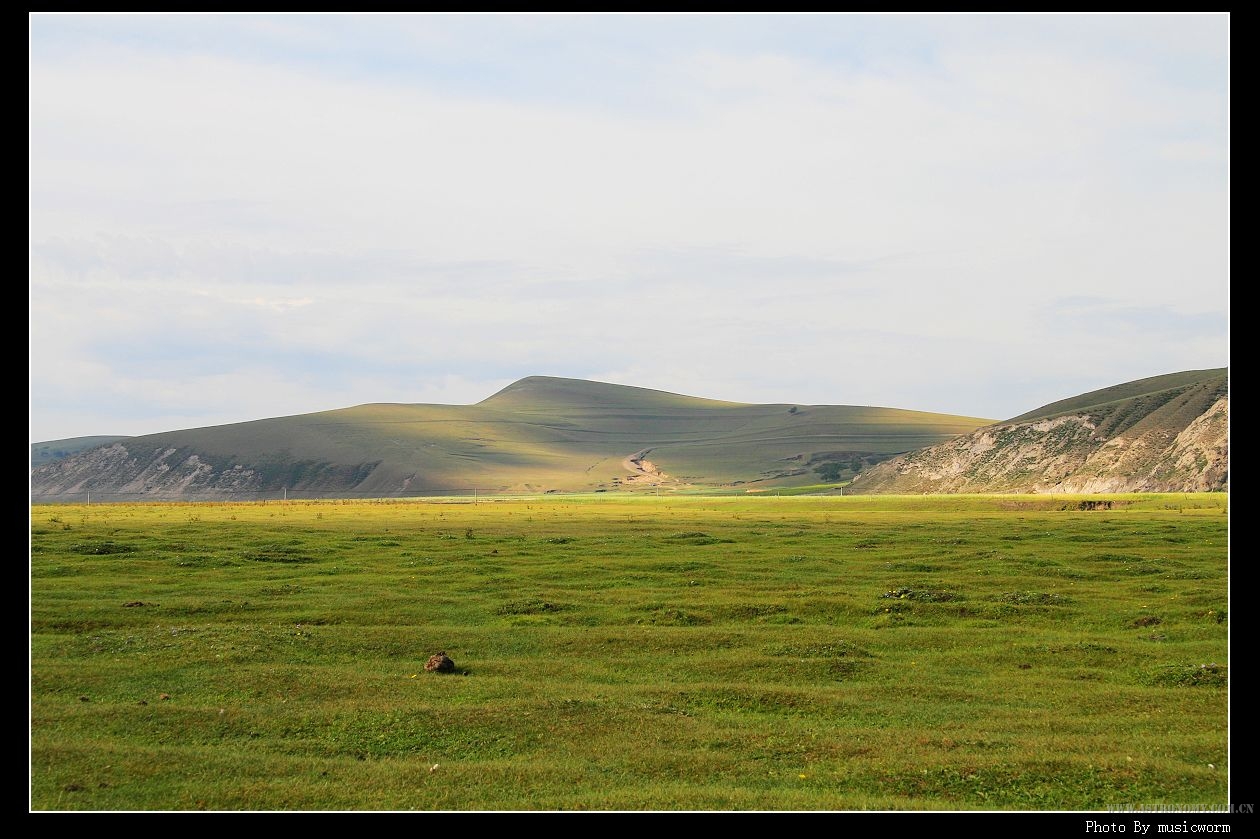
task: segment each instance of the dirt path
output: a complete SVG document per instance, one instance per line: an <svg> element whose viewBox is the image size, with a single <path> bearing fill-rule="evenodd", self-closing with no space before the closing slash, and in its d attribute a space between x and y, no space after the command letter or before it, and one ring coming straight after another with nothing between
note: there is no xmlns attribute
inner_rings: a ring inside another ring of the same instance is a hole
<svg viewBox="0 0 1260 839"><path fill-rule="evenodd" d="M655 486L667 485L682 486L686 484L662 472L658 467L646 458L652 450L648 448L627 456L621 465L632 475L624 481L624 485Z"/></svg>

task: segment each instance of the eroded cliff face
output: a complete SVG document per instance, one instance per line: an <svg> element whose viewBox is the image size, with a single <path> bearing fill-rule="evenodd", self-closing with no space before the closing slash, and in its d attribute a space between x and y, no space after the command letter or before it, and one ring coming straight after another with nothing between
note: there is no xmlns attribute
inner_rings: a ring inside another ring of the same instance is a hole
<svg viewBox="0 0 1260 839"><path fill-rule="evenodd" d="M989 426L953 440L906 454L879 465L855 479L850 491L864 493L1090 493L1228 491L1228 396L1223 385L1199 385L1168 394L1048 418Z"/></svg>
<svg viewBox="0 0 1260 839"><path fill-rule="evenodd" d="M63 496L102 490L101 475L113 477L107 491L118 494L142 496L156 492L171 496L256 491L262 489L261 477L254 470L235 466L221 471L195 454L168 447L151 450L132 451L124 443L115 443L39 467L34 473L32 494L34 498Z"/></svg>
<svg viewBox="0 0 1260 839"><path fill-rule="evenodd" d="M281 456L250 466L225 461L216 463L206 455L174 447L119 442L77 454L32 470L32 500L73 498L79 495L122 500L152 498L210 499L241 498L249 495L295 489L313 490L328 487L352 487L368 475L377 464L340 465L295 460Z"/></svg>

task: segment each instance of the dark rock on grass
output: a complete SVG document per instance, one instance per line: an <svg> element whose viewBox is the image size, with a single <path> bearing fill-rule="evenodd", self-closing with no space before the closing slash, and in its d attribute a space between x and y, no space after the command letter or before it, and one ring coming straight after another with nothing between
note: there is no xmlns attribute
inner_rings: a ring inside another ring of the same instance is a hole
<svg viewBox="0 0 1260 839"><path fill-rule="evenodd" d="M455 671L455 664L451 658L450 659L444 651L436 654L430 657L423 668L428 672L449 673Z"/></svg>

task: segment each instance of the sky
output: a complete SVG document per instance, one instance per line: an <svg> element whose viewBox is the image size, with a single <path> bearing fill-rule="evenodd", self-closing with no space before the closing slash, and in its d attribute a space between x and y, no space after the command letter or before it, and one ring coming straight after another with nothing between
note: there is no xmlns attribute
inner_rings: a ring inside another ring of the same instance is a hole
<svg viewBox="0 0 1260 839"><path fill-rule="evenodd" d="M383 402L473 404L526 375L568 376L738 402L873 405L1003 419L1065 397L1151 375L1229 365L1229 15L729 14L29 14L29 441L96 435L137 435Z"/></svg>

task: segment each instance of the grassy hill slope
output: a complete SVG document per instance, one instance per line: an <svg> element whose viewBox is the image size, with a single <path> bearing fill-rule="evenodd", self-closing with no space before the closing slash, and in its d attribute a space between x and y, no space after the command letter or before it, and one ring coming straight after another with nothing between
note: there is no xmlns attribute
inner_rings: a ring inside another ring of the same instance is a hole
<svg viewBox="0 0 1260 839"><path fill-rule="evenodd" d="M1161 395L1165 396L1179 392L1188 387L1208 383L1217 383L1227 375L1226 367L1202 370L1194 370L1146 378L1093 391L1046 405L1011 419L1006 422L1015 423L1036 419L1049 418L1067 413L1105 410L1126 401L1145 398L1158 400Z"/></svg>
<svg viewBox="0 0 1260 839"><path fill-rule="evenodd" d="M86 450L117 441L129 439L125 436L98 435L39 442L31 445L31 468L37 467Z"/></svg>
<svg viewBox="0 0 1260 839"><path fill-rule="evenodd" d="M33 496L50 499L88 491L157 498L221 497L286 489L307 493L387 496L479 488L490 492L606 490L638 486L795 485L815 481L811 466L834 456L874 461L974 430L990 420L883 408L836 406L757 405L716 401L641 388L552 377L529 377L472 406L372 404L337 410L144 436L115 442L33 471Z"/></svg>

